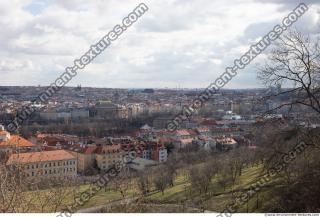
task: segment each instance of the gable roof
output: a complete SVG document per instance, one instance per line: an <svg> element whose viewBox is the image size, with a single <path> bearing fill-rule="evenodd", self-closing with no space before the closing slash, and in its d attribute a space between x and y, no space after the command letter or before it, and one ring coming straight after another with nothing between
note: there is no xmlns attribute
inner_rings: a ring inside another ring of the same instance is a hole
<svg viewBox="0 0 320 217"><path fill-rule="evenodd" d="M23 147L36 147L36 145L25 139L19 136L15 135L11 135L10 137L11 138L6 141L0 141L0 148L3 147L10 146L14 146L22 148Z"/></svg>
<svg viewBox="0 0 320 217"><path fill-rule="evenodd" d="M15 154L11 155L8 160L6 164L9 165L18 164L16 163L24 164L40 162L52 161L69 160L76 159L76 157L64 150L56 150L54 151L50 151L34 152Z"/></svg>

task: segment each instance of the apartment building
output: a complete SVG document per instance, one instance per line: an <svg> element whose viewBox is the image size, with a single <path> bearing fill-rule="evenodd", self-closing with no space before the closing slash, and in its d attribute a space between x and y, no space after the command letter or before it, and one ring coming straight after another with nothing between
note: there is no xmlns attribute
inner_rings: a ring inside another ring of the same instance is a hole
<svg viewBox="0 0 320 217"><path fill-rule="evenodd" d="M111 101L100 101L96 104L95 109L98 117L99 116L107 119L122 118L126 118L127 116L127 109L124 107L120 105L112 103Z"/></svg>
<svg viewBox="0 0 320 217"><path fill-rule="evenodd" d="M227 150L235 149L238 145L238 144L234 139L229 137L223 137L225 136L218 138L214 139L216 140L216 146L218 150L223 151L229 151Z"/></svg>
<svg viewBox="0 0 320 217"><path fill-rule="evenodd" d="M120 144L118 145L111 145L98 147L95 153L96 157L95 157L97 164L98 168L102 170L106 170L116 163L119 162L123 161L124 155L125 157L125 152L121 150L121 146Z"/></svg>
<svg viewBox="0 0 320 217"><path fill-rule="evenodd" d="M79 141L79 137L73 135L61 134L46 134L39 133L36 137L37 143L42 144L48 146L63 146L61 147L67 146L65 147L78 143Z"/></svg>
<svg viewBox="0 0 320 217"><path fill-rule="evenodd" d="M80 145L74 145L68 149L77 160L78 162L77 167L78 165L78 172L84 174L89 173L92 169L96 167L101 170L106 170L116 163L122 161L126 152L121 149L121 145L93 145L88 146Z"/></svg>
<svg viewBox="0 0 320 217"><path fill-rule="evenodd" d="M137 156L143 159L150 160L152 160L160 163L168 161L167 160L168 154L166 149L163 143L161 143L154 141L144 141L146 142L142 142L134 147L137 154Z"/></svg>
<svg viewBox="0 0 320 217"><path fill-rule="evenodd" d="M97 148L95 145L93 145L91 146L83 147L79 146L77 147L73 146L69 148L70 153L74 155L76 157L77 161L77 168L78 172L82 174L86 174L91 172L95 164L95 152Z"/></svg>
<svg viewBox="0 0 320 217"><path fill-rule="evenodd" d="M151 159L156 161L160 163L166 162L167 160L168 155L167 150L164 146L154 146L152 152L152 157Z"/></svg>
<svg viewBox="0 0 320 217"><path fill-rule="evenodd" d="M9 158L6 164L9 167L19 166L22 170L24 176L28 179L47 179L75 178L77 175L77 162L76 157L64 150L57 150L53 151L49 151L35 152L26 153L12 154Z"/></svg>

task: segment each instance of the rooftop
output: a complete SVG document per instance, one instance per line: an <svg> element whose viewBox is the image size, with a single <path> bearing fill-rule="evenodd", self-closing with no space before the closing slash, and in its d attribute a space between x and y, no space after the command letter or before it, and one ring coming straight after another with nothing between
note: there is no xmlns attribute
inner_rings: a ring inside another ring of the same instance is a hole
<svg viewBox="0 0 320 217"><path fill-rule="evenodd" d="M36 145L25 139L19 136L15 135L11 135L11 137L6 141L0 141L0 148L2 147L11 146L22 147L20 148L25 147L36 147Z"/></svg>
<svg viewBox="0 0 320 217"><path fill-rule="evenodd" d="M7 165L11 165L19 163L22 164L34 163L39 162L55 161L76 159L73 155L68 152L64 150L57 150L53 151L49 151L35 152L26 153L14 154L10 156L7 162Z"/></svg>

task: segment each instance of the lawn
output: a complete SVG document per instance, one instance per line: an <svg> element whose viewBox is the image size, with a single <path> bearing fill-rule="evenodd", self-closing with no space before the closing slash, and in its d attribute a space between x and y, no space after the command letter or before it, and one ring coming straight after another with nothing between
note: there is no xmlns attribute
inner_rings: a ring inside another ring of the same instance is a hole
<svg viewBox="0 0 320 217"><path fill-rule="evenodd" d="M183 175L178 175L176 179L173 187L170 187L165 190L164 195L160 192L154 194L147 197L147 200L151 203L179 203L184 202L192 206L196 205L200 202L204 202L205 209L213 211L217 211L223 210L227 203L231 202L232 196L232 186L228 185L225 190L217 183L217 177L213 178L212 182L207 195L201 194L195 190L191 190L190 184ZM262 169L261 166L257 166L253 167L249 167L244 169L237 183L233 187L235 191L246 189L260 177Z"/></svg>
<svg viewBox="0 0 320 217"><path fill-rule="evenodd" d="M232 202L232 192L238 192L246 191L250 186L252 184L256 182L262 174L262 166L255 166L243 169L242 174L238 179L234 186L228 185L225 190L217 183L217 177L213 178L207 194L201 194L194 189L191 189L185 170L180 170L178 171L174 181L174 185L166 188L163 194L155 189L153 185L151 188L151 192L155 192L147 196L144 201L151 204L184 204L189 207L199 207L199 204L202 204L202 208L217 212L222 211L228 203ZM113 190L109 185L106 189L102 189L97 193L87 202L82 206L76 207L80 209L104 205L110 202L123 199L121 192ZM264 206L260 205L269 198L272 193L271 189L266 187L259 192L259 198L255 195L246 203L237 210L240 212L246 212L248 208L250 213L259 210ZM127 190L125 198L131 198L135 197L139 194L136 180L133 180L129 190ZM65 197L62 204L73 204L74 200L72 195ZM77 189L78 194L88 189L90 185L82 185ZM47 190L40 191L44 198L48 198L48 194ZM32 211L37 212L41 211L35 204ZM272 183L267 183L271 185L276 182L272 179ZM46 211L50 211L50 207L44 210ZM31 196L32 192L28 192Z"/></svg>

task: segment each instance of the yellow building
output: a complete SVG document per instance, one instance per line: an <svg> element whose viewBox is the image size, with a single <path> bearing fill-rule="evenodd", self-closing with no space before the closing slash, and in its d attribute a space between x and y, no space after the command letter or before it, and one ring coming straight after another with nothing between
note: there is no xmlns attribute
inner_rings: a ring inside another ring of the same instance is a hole
<svg viewBox="0 0 320 217"><path fill-rule="evenodd" d="M77 147L69 149L70 150L72 154L77 160L78 172L82 174L90 173L96 167L101 170L106 170L116 163L123 161L123 160L125 153L121 148L120 144L116 145L104 145L100 146L94 145L83 147Z"/></svg>
<svg viewBox="0 0 320 217"><path fill-rule="evenodd" d="M92 171L93 168L96 160L95 159L95 152L97 148L95 145L94 146L90 146L88 147L79 149L71 150L71 153L76 157L77 161L77 169L79 173L84 174L85 174Z"/></svg>
<svg viewBox="0 0 320 217"><path fill-rule="evenodd" d="M95 157L97 164L98 168L102 170L105 170L109 168L116 163L122 161L125 154L126 153L121 150L121 145L109 145L111 146L106 146L98 147L96 151L96 157Z"/></svg>
<svg viewBox="0 0 320 217"><path fill-rule="evenodd" d="M54 151L30 152L28 153L12 154L9 158L6 164L8 167L13 166L19 166L22 170L23 176L29 179L37 179L66 178L75 178L77 175L77 162L76 157L64 150L56 150Z"/></svg>

